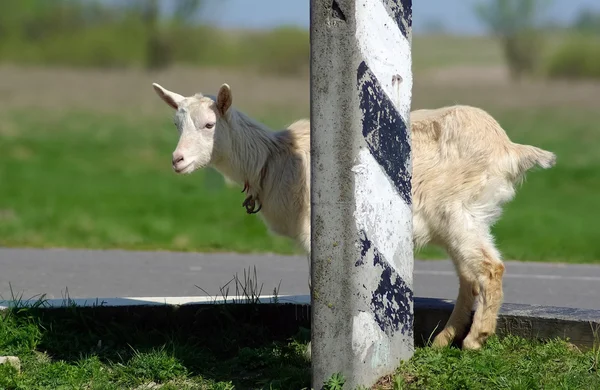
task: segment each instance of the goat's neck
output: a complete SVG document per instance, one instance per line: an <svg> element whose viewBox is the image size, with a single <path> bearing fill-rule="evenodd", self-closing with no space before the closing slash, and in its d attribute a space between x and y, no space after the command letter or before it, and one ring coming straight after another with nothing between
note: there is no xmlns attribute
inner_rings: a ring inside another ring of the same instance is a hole
<svg viewBox="0 0 600 390"><path fill-rule="evenodd" d="M227 177L242 185L247 184L255 191L260 191L261 171L276 145L273 134L264 126L238 111L231 109L227 116L218 121L215 130L215 144L213 164L215 168Z"/></svg>

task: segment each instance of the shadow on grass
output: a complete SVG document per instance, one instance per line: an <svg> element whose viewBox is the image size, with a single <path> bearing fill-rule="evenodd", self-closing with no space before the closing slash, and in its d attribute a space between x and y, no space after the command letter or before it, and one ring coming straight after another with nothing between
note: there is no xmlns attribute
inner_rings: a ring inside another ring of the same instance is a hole
<svg viewBox="0 0 600 390"><path fill-rule="evenodd" d="M33 350L44 353L54 362L62 361L73 366L81 366L84 360L94 358L107 367L120 367L122 371L113 381L123 383L119 375L136 378L130 385L150 382L165 383L171 379L182 377L213 384L228 383L238 389L260 388L295 389L310 387L310 363L303 357L309 337L310 321L309 311L300 309L296 305L224 304L208 304L200 306L152 306L131 308L97 307L66 307L52 310L36 307L9 309L0 323L0 335L22 333L20 337L0 338L0 353L28 354ZM232 387L207 385L199 388L215 388L228 389ZM297 323L290 323L289 319L295 317Z"/></svg>

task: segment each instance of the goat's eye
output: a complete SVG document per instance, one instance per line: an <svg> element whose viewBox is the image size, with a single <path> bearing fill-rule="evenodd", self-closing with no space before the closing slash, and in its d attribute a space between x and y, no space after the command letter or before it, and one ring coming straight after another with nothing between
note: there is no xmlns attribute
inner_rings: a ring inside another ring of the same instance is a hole
<svg viewBox="0 0 600 390"><path fill-rule="evenodd" d="M207 129L211 129L216 125L213 123L207 123L206 126Z"/></svg>

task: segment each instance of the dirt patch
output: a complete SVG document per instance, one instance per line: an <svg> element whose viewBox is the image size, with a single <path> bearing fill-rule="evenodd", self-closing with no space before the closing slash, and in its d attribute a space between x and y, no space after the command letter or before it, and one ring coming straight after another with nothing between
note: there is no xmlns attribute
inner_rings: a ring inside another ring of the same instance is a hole
<svg viewBox="0 0 600 390"><path fill-rule="evenodd" d="M528 80L520 82L512 82L505 67L499 66L456 66L437 69L421 73L415 76L413 93L413 108L422 108L448 104L468 104L482 107L511 108L543 107L585 109L600 109L600 82L595 81L575 82L562 81Z"/></svg>
<svg viewBox="0 0 600 390"><path fill-rule="evenodd" d="M470 66L462 65L460 66L450 66L431 70L424 73L419 77L418 72L415 78L418 80L427 81L435 84L444 85L454 85L458 84L477 85L500 85L509 82L509 76L507 68L503 66Z"/></svg>
<svg viewBox="0 0 600 390"><path fill-rule="evenodd" d="M310 86L309 77L282 77L270 76L249 71L176 67L160 72L147 72L135 69L101 70L6 66L0 66L0 112L16 108L37 108L58 111L77 109L111 113L128 113L134 115L166 114L164 103L157 98L151 86L152 82L157 82L165 87L185 95L201 92L215 94L222 83L228 83L233 90L234 102L238 108L251 113L292 107L301 115L307 116L309 112ZM486 108L567 107L590 109L600 109L600 82L562 82L528 81L517 83L510 82L506 68L499 66L452 66L415 73L413 93L413 108L434 107L457 103L474 105ZM9 127L0 124L0 134L7 135L14 131Z"/></svg>
<svg viewBox="0 0 600 390"><path fill-rule="evenodd" d="M309 83L308 78L271 77L255 73L227 70L175 67L159 72L147 72L135 69L103 70L6 66L0 66L0 110L19 108L37 108L54 110L81 109L113 113L127 112L145 115L164 111L165 105L156 95L152 88L152 83L156 82L167 88L187 96L199 92L216 95L221 83L227 83L233 88L234 104L247 110L253 110L268 107L290 106L304 108L308 113L309 95Z"/></svg>

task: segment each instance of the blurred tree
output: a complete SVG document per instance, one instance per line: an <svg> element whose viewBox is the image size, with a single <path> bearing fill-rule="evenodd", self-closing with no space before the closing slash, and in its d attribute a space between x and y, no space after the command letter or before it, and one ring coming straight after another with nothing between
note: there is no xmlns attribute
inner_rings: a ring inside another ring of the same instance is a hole
<svg viewBox="0 0 600 390"><path fill-rule="evenodd" d="M542 37L537 27L537 21L544 7L550 4L552 0L489 0L475 4L475 13L487 26L495 36L501 40L508 67L513 80L520 80L525 73L532 73L537 69L541 55L542 43Z"/></svg>
<svg viewBox="0 0 600 390"><path fill-rule="evenodd" d="M70 29L74 29L80 26L79 22L81 10L72 1L64 0L57 0L54 2L46 2L42 0L23 0L16 2L2 2L0 5L0 30L4 38L4 34L30 41L38 41L44 38L44 34L54 34Z"/></svg>
<svg viewBox="0 0 600 390"><path fill-rule="evenodd" d="M64 0L21 0L17 1L0 1L0 30L3 34L1 38L5 38L4 34L17 36L27 41L38 41L50 38L54 35L63 33L70 34L91 26L116 20L117 13L107 7L101 5L98 1Z"/></svg>
<svg viewBox="0 0 600 390"><path fill-rule="evenodd" d="M159 20L159 16L160 14L157 0L145 0L141 2L140 10L146 29L147 38L146 45L146 55L145 64L148 69L158 69L166 67L171 63L172 59L171 53L168 42L160 31Z"/></svg>
<svg viewBox="0 0 600 390"><path fill-rule="evenodd" d="M148 69L158 69L166 67L175 61L195 63L206 58L196 54L206 47L215 47L215 32L198 24L198 17L209 2L201 0L12 0L0 0L0 61L42 64L65 64L79 66L94 66L107 67L143 64ZM224 0L211 3L211 10L222 4Z"/></svg>
<svg viewBox="0 0 600 390"><path fill-rule="evenodd" d="M19 62L52 62L60 58L65 58L65 53L69 53L71 59L77 57L78 49L61 42L68 41L70 37L77 36L93 27L113 22L118 19L118 12L103 5L97 0L54 0L50 1L42 0L21 0L17 1L0 1L0 60L8 59Z"/></svg>
<svg viewBox="0 0 600 390"><path fill-rule="evenodd" d="M600 34L600 13L587 9L583 9L573 24L573 28L578 31L586 33Z"/></svg>
<svg viewBox="0 0 600 390"><path fill-rule="evenodd" d="M148 69L160 69L169 66L173 59L172 40L171 42L168 26L161 26L160 21L161 13L158 0L138 0L131 3L134 9L142 15L146 29L147 36L146 49L146 59L145 64ZM173 3L174 8L171 17L172 27L176 28L187 25L197 17L204 4L204 0L178 0Z"/></svg>

